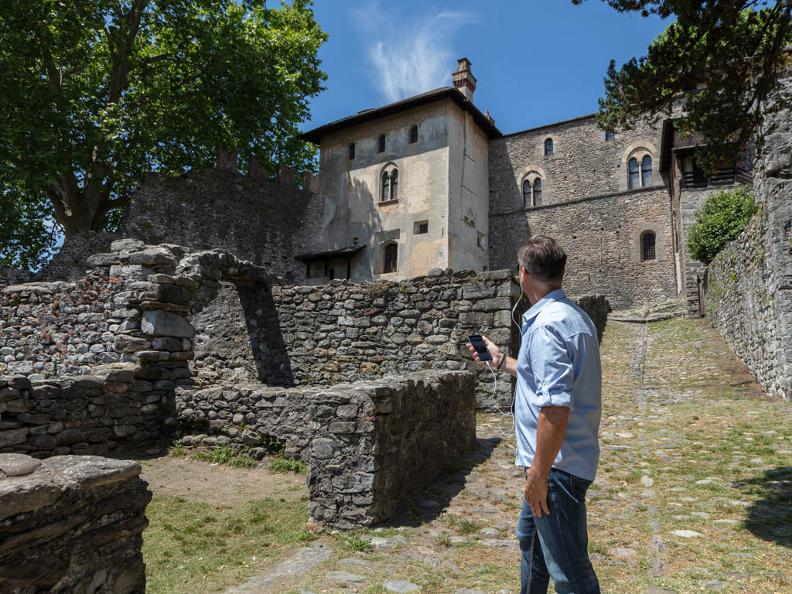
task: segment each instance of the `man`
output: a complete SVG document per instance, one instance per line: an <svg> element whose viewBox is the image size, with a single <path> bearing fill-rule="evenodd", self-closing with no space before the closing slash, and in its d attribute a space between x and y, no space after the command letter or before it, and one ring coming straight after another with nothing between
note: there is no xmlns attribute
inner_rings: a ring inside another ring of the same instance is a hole
<svg viewBox="0 0 792 594"><path fill-rule="evenodd" d="M599 594L600 588L588 555L585 494L595 476L599 457L598 432L601 415L601 366L596 328L586 313L564 295L562 281L567 257L560 245L550 237L534 236L518 249L519 286L532 305L523 316L520 347L517 360L507 356L489 339L483 337L493 361L492 366L517 377L515 400L516 464L525 468L524 496L516 530L521 552L521 594L547 593L551 576L558 594ZM475 350L468 344L474 359L479 360Z"/></svg>

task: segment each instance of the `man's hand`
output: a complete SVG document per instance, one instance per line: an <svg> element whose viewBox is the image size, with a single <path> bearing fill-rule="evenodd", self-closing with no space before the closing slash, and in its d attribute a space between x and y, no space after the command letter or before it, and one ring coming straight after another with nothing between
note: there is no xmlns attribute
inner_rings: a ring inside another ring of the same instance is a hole
<svg viewBox="0 0 792 594"><path fill-rule="evenodd" d="M482 336L482 338L492 359L492 365L497 365L502 355L500 349L490 340L486 336ZM470 342L467 342L466 345L472 356L475 361L481 363L478 353Z"/></svg>
<svg viewBox="0 0 792 594"><path fill-rule="evenodd" d="M524 490L524 496L533 516L540 518L546 515L550 515L547 499L548 487L547 478L540 477L529 469L526 479Z"/></svg>

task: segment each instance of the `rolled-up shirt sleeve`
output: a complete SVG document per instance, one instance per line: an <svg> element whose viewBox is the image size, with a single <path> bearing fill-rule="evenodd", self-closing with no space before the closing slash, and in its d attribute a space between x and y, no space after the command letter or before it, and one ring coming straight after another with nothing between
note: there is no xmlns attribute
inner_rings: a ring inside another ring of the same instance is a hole
<svg viewBox="0 0 792 594"><path fill-rule="evenodd" d="M572 395L572 389L574 377L573 363L565 341L551 328L547 326L542 326L537 328L532 332L530 346L530 355L533 378L536 386L537 407L554 406L564 406L572 410L574 406Z"/></svg>

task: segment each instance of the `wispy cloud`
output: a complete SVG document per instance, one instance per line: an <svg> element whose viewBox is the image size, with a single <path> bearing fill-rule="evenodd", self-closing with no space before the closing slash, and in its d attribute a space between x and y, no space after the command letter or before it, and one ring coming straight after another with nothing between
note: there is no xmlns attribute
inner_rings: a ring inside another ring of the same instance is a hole
<svg viewBox="0 0 792 594"><path fill-rule="evenodd" d="M432 11L416 16L394 13L393 4L387 7L372 0L353 13L356 23L367 41L367 49L372 68L373 83L389 102L444 85L449 84L451 71L456 63L452 48L452 37L459 28L473 20L472 14L461 11Z"/></svg>

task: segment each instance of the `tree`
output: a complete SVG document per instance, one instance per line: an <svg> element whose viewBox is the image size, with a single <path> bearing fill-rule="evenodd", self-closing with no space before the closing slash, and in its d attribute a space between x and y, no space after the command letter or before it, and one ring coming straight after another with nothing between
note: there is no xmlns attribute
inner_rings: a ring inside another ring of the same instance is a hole
<svg viewBox="0 0 792 594"><path fill-rule="evenodd" d="M647 56L630 60L619 69L611 60L605 80L605 97L599 100L598 123L605 129L630 129L641 117L656 121L660 115L671 116L674 101L683 95L683 112L674 124L683 132L699 132L709 143L698 151L697 160L704 169L711 170L722 162L735 162L741 149L752 139L761 151L761 133L763 121L769 110L779 109L782 102L767 102L768 98L778 89L780 73L788 66L784 48L792 41L790 21L792 0L625 0L603 0L620 12L638 11L644 16L654 14L663 18L676 17L675 21L649 45ZM585 0L572 0L575 5Z"/></svg>
<svg viewBox="0 0 792 594"><path fill-rule="evenodd" d="M732 190L722 190L709 196L702 207L695 215L695 221L689 230L688 245L689 251L694 258L708 264L716 256L727 243L737 238L745 228L757 209L753 194L743 187Z"/></svg>
<svg viewBox="0 0 792 594"><path fill-rule="evenodd" d="M0 5L0 207L0 262L21 265L39 264L52 240L41 215L50 215L67 236L86 230L111 230L117 227L122 209L146 170L172 174L215 165L220 154L233 154L241 171L254 160L272 171L279 163L305 170L313 167L314 148L299 139L297 126L309 116L308 99L318 93L325 78L316 51L327 38L315 21L309 0L297 0L273 10L260 0L4 0Z"/></svg>

